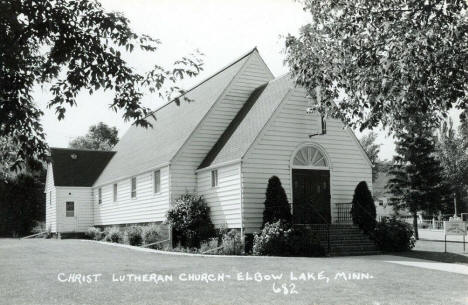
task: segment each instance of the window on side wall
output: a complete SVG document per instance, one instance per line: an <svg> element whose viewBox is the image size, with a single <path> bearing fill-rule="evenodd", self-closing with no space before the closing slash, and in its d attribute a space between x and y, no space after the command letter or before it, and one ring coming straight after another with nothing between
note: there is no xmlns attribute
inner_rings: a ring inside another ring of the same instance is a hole
<svg viewBox="0 0 468 305"><path fill-rule="evenodd" d="M49 205L52 205L52 191L49 191Z"/></svg>
<svg viewBox="0 0 468 305"><path fill-rule="evenodd" d="M161 174L160 170L156 170L158 171L154 171L154 178L153 176L154 182L154 193L159 193L161 190Z"/></svg>
<svg viewBox="0 0 468 305"><path fill-rule="evenodd" d="M136 177L132 177L131 180L131 198L136 198L137 191L136 188L137 188L136 181Z"/></svg>
<svg viewBox="0 0 468 305"><path fill-rule="evenodd" d="M214 187L218 186L218 171L216 170L212 170L211 173L211 186Z"/></svg>
<svg viewBox="0 0 468 305"><path fill-rule="evenodd" d="M117 189L118 191L117 187L117 183L113 184L113 202L117 202Z"/></svg>
<svg viewBox="0 0 468 305"><path fill-rule="evenodd" d="M66 217L74 217L74 202L66 202Z"/></svg>
<svg viewBox="0 0 468 305"><path fill-rule="evenodd" d="M98 191L98 204L101 204L102 202L102 188L99 188Z"/></svg>

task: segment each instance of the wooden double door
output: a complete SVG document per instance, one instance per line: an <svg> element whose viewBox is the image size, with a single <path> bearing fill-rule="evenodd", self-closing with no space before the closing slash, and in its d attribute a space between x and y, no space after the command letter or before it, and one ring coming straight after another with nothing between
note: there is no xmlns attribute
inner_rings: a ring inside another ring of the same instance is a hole
<svg viewBox="0 0 468 305"><path fill-rule="evenodd" d="M297 224L320 224L331 223L330 200L330 174L329 170L292 169L293 191L293 221Z"/></svg>

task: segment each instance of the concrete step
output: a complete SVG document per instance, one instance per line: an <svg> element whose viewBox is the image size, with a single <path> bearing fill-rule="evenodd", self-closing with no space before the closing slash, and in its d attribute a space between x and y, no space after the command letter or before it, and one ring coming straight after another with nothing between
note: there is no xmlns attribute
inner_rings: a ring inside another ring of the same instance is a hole
<svg viewBox="0 0 468 305"><path fill-rule="evenodd" d="M338 225L334 224L329 227L328 231L326 227L312 227L320 240L321 245L327 249L330 245L330 251L329 255L333 256L352 255L365 255L378 254L380 253L374 241L370 239L368 235L363 232L355 225ZM331 240L328 242L328 238Z"/></svg>

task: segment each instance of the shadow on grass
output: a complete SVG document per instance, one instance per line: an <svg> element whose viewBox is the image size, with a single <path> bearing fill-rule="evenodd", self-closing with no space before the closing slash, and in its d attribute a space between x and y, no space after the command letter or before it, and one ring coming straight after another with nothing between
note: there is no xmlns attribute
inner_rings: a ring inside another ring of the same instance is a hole
<svg viewBox="0 0 468 305"><path fill-rule="evenodd" d="M447 253L431 251L412 250L412 251L403 252L397 253L392 253L395 255L412 258L415 258L435 261L447 263L455 263L468 264L468 256L457 254L451 253Z"/></svg>

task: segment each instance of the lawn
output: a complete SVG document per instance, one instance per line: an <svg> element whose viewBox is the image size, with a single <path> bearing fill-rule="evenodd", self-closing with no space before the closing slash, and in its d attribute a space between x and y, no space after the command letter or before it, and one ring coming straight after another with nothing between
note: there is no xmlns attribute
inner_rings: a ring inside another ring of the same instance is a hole
<svg viewBox="0 0 468 305"><path fill-rule="evenodd" d="M205 257L156 254L80 240L24 240L2 239L0 243L0 304L227 304L433 304L468 304L468 275L407 266L386 262L399 258L395 256L371 256L320 258L234 257ZM342 272L347 275L353 273L361 279L344 280ZM272 275L283 278L272 281ZM262 281L255 281L255 272L258 280L261 273ZM308 280L300 280L302 272ZM292 271L295 280L290 279ZM68 282L71 277L76 282ZM124 281L112 281L120 278ZM77 273L81 279L77 280Z"/></svg>

